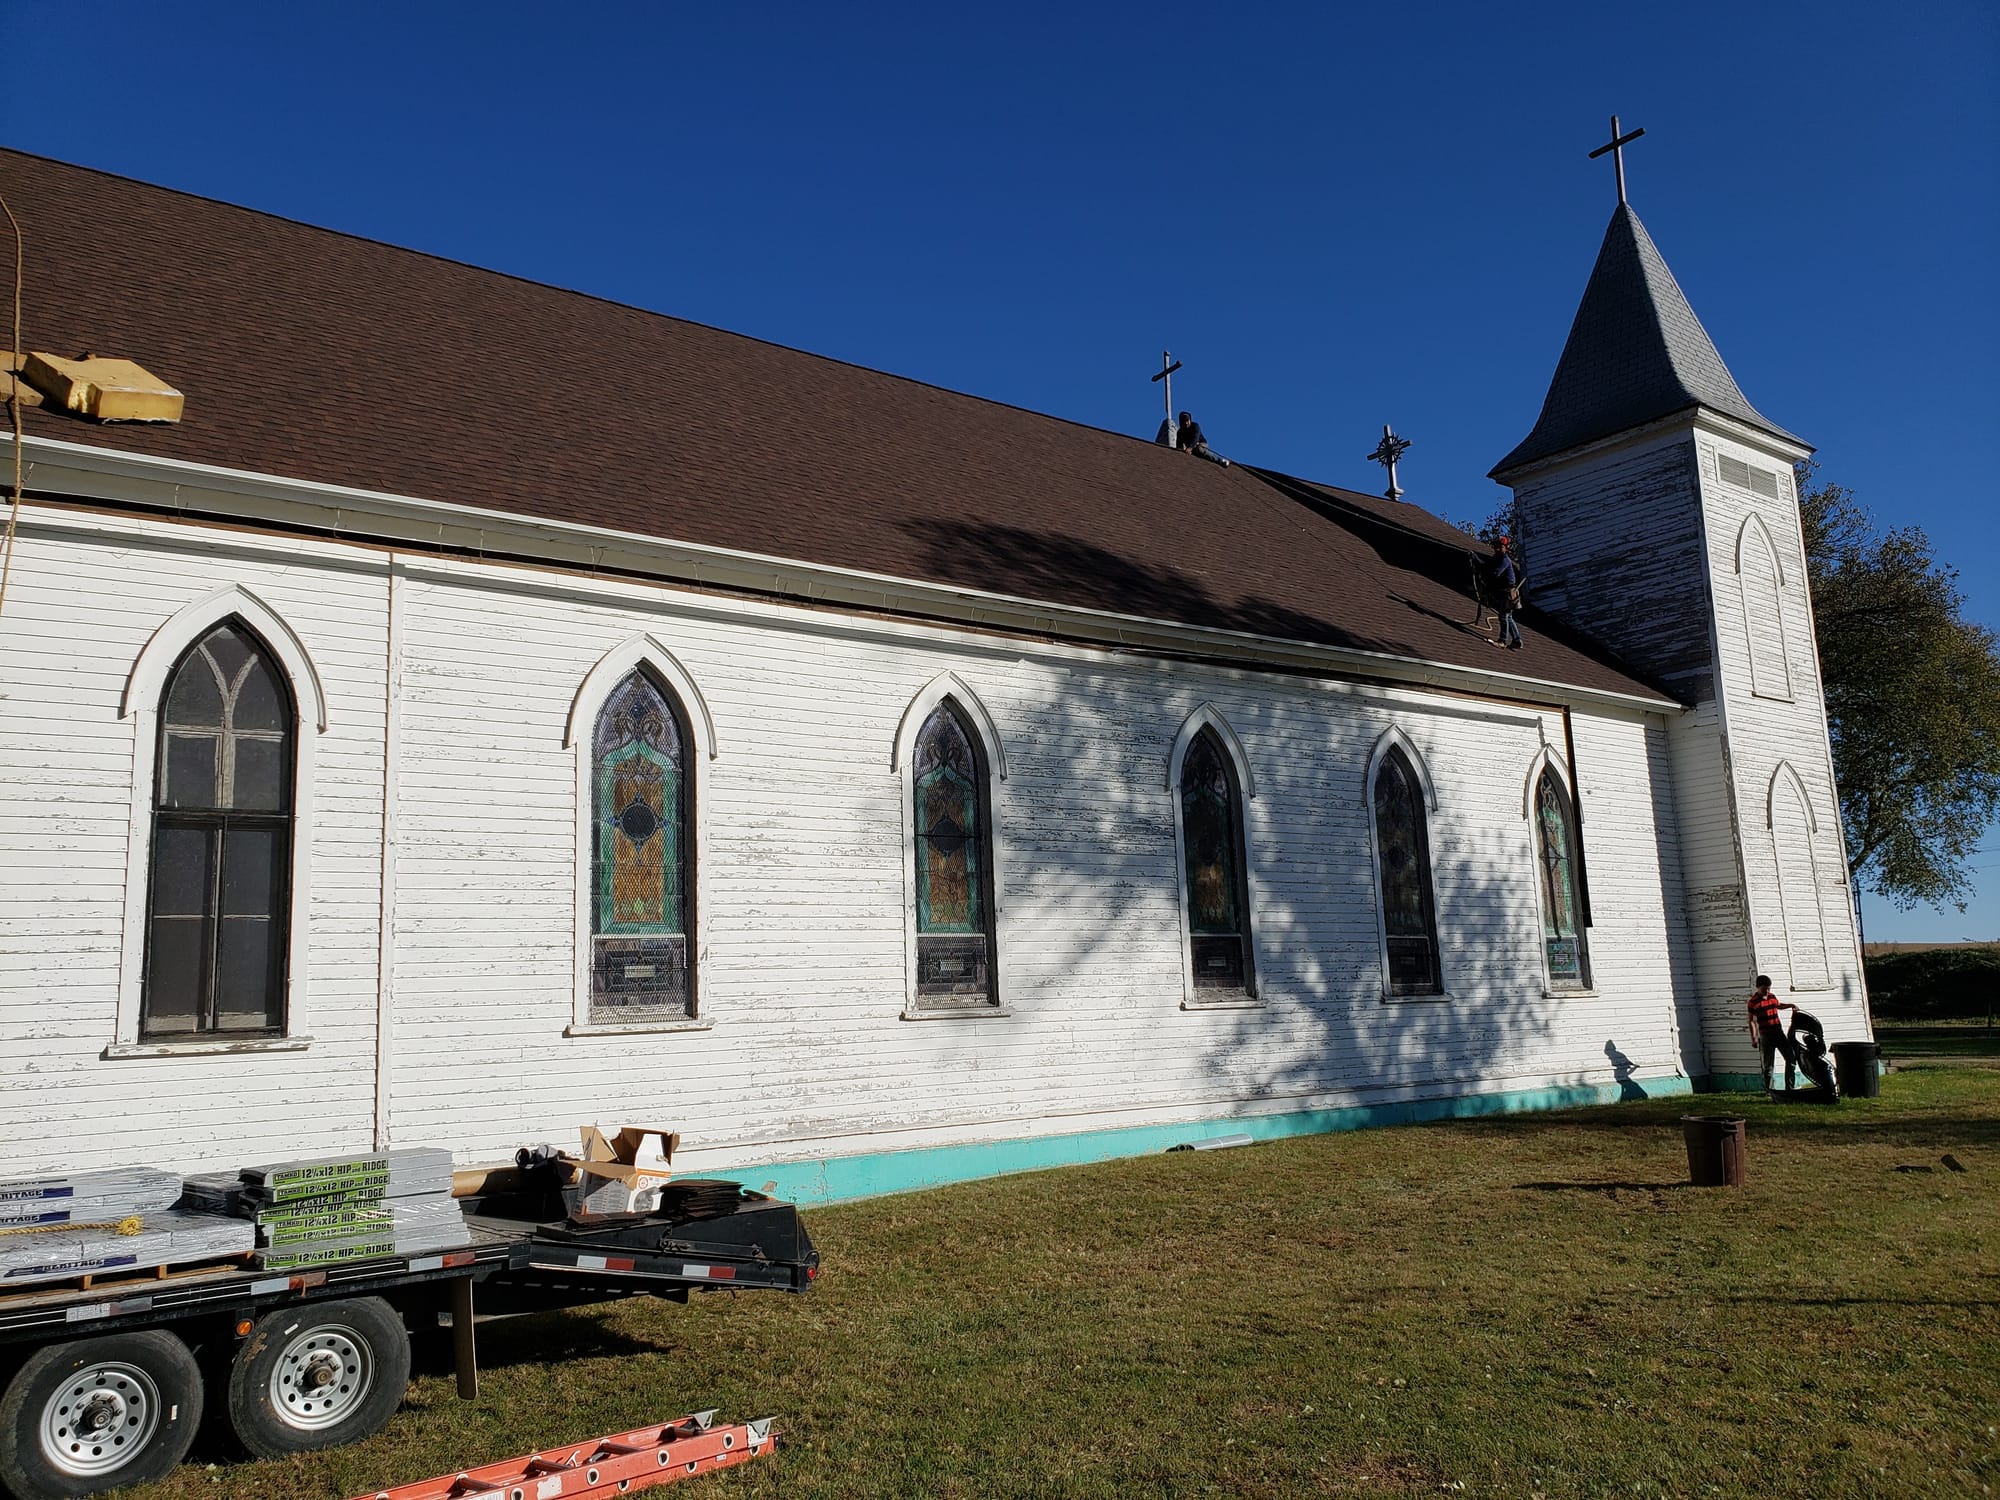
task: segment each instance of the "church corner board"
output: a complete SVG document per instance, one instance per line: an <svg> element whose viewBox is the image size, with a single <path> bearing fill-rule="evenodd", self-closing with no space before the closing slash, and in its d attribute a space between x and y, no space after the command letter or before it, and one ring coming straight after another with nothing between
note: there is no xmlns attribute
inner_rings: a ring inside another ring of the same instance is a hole
<svg viewBox="0 0 2000 1500"><path fill-rule="evenodd" d="M1393 464L1409 442L1384 429L1390 495L1368 495L1158 446L37 157L0 150L0 183L28 235L115 247L145 226L149 263L175 267L175 297L109 282L36 288L36 340L136 359L186 397L182 421L128 426L25 410L30 483L0 625L1 1045L17 1064L0 1116L28 1171L148 1160L183 1169L422 1141L479 1164L593 1121L670 1120L687 1140L676 1165L819 1201L1154 1149L1217 1133L1282 1134L1696 1089L1756 1072L1741 1001L1759 970L1838 1038L1868 1035L1791 471L1810 448L1749 404L1621 190L1539 418L1499 467L1533 571L1521 652L1496 651L1466 587L1471 539L1401 498ZM578 341L613 347L672 423L602 436L545 386L467 391L458 374ZM349 364L260 378L275 327L285 348L345 348ZM763 436L807 400L838 418L775 452ZM520 431L564 435L524 466ZM1174 549L1200 536L1199 582Z"/></svg>

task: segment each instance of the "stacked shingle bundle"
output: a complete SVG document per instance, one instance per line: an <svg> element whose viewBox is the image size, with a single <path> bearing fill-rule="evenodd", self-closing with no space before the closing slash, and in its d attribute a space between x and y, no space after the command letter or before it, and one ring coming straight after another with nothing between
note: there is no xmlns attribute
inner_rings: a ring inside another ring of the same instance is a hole
<svg viewBox="0 0 2000 1500"><path fill-rule="evenodd" d="M274 1270L459 1248L470 1243L470 1234L452 1194L452 1162L447 1150L412 1148L364 1156L312 1159L244 1169L230 1210L255 1220L258 1264ZM230 1202L227 1186L205 1179L189 1188L220 1204Z"/></svg>
<svg viewBox="0 0 2000 1500"><path fill-rule="evenodd" d="M0 1288L210 1260L247 1253L255 1242L249 1226L238 1221L173 1209L182 1192L182 1180L173 1174L149 1168L128 1168L0 1183Z"/></svg>

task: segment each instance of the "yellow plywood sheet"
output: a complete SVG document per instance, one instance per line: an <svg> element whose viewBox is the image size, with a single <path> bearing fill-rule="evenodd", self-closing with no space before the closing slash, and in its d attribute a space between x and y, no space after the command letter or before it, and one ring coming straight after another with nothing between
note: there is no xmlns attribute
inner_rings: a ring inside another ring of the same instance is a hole
<svg viewBox="0 0 2000 1500"><path fill-rule="evenodd" d="M13 398L17 389L22 407L37 407L43 404L43 395L24 380L20 380L16 374L24 360L23 356L0 349L0 408L4 408Z"/></svg>
<svg viewBox="0 0 2000 1500"><path fill-rule="evenodd" d="M100 421L174 422L180 420L184 404L183 394L133 361L120 358L89 356L76 360L37 351L28 353L21 376L48 399L66 409Z"/></svg>

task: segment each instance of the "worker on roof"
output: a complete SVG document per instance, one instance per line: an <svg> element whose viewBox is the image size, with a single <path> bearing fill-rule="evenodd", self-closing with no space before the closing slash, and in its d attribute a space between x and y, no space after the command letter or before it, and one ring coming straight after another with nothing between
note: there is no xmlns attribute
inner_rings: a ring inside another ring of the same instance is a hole
<svg viewBox="0 0 2000 1500"><path fill-rule="evenodd" d="M1510 649L1521 649L1522 640L1514 615L1521 605L1525 578L1512 553L1511 538L1504 533L1494 538L1492 555L1487 564L1488 587L1498 616L1498 631L1492 644Z"/></svg>
<svg viewBox="0 0 2000 1500"><path fill-rule="evenodd" d="M1176 446L1183 451L1219 464L1227 468L1230 461L1214 452L1207 444L1200 425L1193 418L1190 412L1184 411L1179 414L1179 425L1176 435Z"/></svg>
<svg viewBox="0 0 2000 1500"><path fill-rule="evenodd" d="M1154 441L1158 445L1176 448L1177 429L1174 420L1170 417L1163 417Z"/></svg>

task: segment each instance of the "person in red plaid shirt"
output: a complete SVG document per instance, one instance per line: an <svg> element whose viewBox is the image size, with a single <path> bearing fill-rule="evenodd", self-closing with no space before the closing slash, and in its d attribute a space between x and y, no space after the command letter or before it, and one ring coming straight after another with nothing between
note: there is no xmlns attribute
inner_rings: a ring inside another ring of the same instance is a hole
<svg viewBox="0 0 2000 1500"><path fill-rule="evenodd" d="M1768 1090L1771 1086L1775 1055L1783 1055L1786 1060L1788 1085L1798 1065L1799 1057L1795 1045L1787 1034L1779 1017L1780 1010L1797 1010L1792 1004L1778 1001L1772 993L1772 982L1769 976L1759 974L1755 980L1755 988L1747 1003L1752 1037L1761 1045L1763 1086Z"/></svg>

